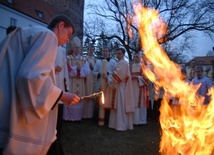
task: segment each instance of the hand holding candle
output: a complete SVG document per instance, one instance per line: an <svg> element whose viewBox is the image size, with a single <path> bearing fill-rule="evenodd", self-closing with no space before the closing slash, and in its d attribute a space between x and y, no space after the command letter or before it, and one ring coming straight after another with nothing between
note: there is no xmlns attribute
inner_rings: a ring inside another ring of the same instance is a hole
<svg viewBox="0 0 214 155"><path fill-rule="evenodd" d="M70 105L72 105L78 103L80 99L77 95L67 92L63 92L63 93L60 99L63 103Z"/></svg>

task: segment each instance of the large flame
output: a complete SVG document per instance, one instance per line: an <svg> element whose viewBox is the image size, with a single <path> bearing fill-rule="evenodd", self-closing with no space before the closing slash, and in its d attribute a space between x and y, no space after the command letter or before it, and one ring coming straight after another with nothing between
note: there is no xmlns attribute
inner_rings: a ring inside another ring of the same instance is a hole
<svg viewBox="0 0 214 155"><path fill-rule="evenodd" d="M141 37L141 42L145 57L152 63L152 69L147 67L143 67L144 74L154 83L157 88L163 88L165 93L164 94L160 109L161 139L159 153L166 155L207 155L214 154L214 124L213 126L214 118L214 109L213 105L214 101L212 97L214 93L213 87L209 92L211 95L211 101L207 106L203 106L202 103L203 98L196 97L196 92L199 86L190 85L185 81L183 80L183 76L181 72L180 66L170 60L163 49L159 44L160 40L166 31L167 30L167 26L159 16L157 11L142 6L138 4L134 6L139 28L139 33ZM179 103L175 105L169 103L173 97Z"/></svg>

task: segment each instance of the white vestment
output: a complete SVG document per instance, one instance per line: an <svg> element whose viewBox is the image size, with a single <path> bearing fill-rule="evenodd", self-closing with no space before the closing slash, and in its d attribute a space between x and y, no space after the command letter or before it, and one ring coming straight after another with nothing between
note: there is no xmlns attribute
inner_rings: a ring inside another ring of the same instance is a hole
<svg viewBox="0 0 214 155"><path fill-rule="evenodd" d="M98 124L100 125L104 125L105 115L105 109L103 108L107 108L106 105L108 105L107 100L105 100L109 98L106 92L111 92L112 90L113 89L109 87L108 89L107 84L107 79L106 79L102 77L102 73L108 74L107 75L109 78L113 72L115 67L117 63L115 59L112 59L108 58L107 60L103 59L97 61L94 67L93 73L94 73L96 80L96 84L95 91L99 91L102 90L104 95L104 100L105 98L104 104L100 102L101 100L102 99L98 99L100 100L99 107L99 113ZM108 121L108 118L107 119Z"/></svg>
<svg viewBox="0 0 214 155"><path fill-rule="evenodd" d="M10 36L14 34L12 33L8 36L10 40L8 45L4 45L4 49L0 46L0 56L6 48L6 52L2 61L0 61L0 76L0 87L0 147L4 148L5 154L41 155L46 154L51 144L56 139L57 106L52 110L53 106L57 101L62 91L55 86L55 81L54 62L57 54L58 42L54 33L46 28L35 26L31 26L31 27L19 30L11 39Z"/></svg>
<svg viewBox="0 0 214 155"><path fill-rule="evenodd" d="M207 77L203 75L201 79L198 79L198 77L194 77L192 81L192 84L197 85L201 84L200 85L200 86L197 91L197 95L200 95L198 96L203 97L203 101L204 99L203 104L207 105L205 104L207 104L211 101L210 96L209 94L208 96L208 92L211 87L212 87L212 83L210 79Z"/></svg>
<svg viewBox="0 0 214 155"><path fill-rule="evenodd" d="M86 60L86 59L79 55L75 56L76 55L68 55L67 57L70 68L71 68L69 72L70 82L70 92L75 94L79 96L80 97L85 96L86 92L85 86L86 86L85 80L87 75L90 73L90 68L88 63ZM79 103L71 106L69 105L64 105L63 112L63 119L67 121L79 121L82 119L83 101L81 100L80 99ZM78 64L81 68L79 71L77 68Z"/></svg>
<svg viewBox="0 0 214 155"><path fill-rule="evenodd" d="M92 118L94 114L95 104L95 98L91 98L83 100L83 107L82 118ZM95 78L93 72L93 68L90 67L90 73L87 75L86 80L86 95L90 95L94 93L95 91ZM86 59L91 66L94 67L94 66L96 62L96 58L87 56Z"/></svg>
<svg viewBox="0 0 214 155"><path fill-rule="evenodd" d="M140 63L134 63L131 67L131 73L133 77L132 80L133 89L134 95L135 111L133 114L133 123L136 125L142 124L146 124L147 122L147 107L148 97L147 93L148 93L146 88L148 88L148 85L143 76L142 69L142 64Z"/></svg>
<svg viewBox="0 0 214 155"><path fill-rule="evenodd" d="M59 46L58 49L58 50L55 62L55 66L58 66L62 68L63 69L59 72L56 72L56 85L64 91L67 89L68 90L70 89L69 85L70 85L68 72L67 65L66 53L66 49L63 47ZM66 84L67 86L65 90L65 79L66 80ZM61 101L58 102L62 103Z"/></svg>
<svg viewBox="0 0 214 155"><path fill-rule="evenodd" d="M115 88L112 93L108 96L110 100L107 103L110 108L111 108L109 122L109 128L113 128L119 131L124 131L128 129L133 129L132 113L133 113L135 109L134 100L133 90L132 86L130 70L129 64L123 59L117 63L112 75L113 76L108 79L109 83L109 86Z"/></svg>
<svg viewBox="0 0 214 155"><path fill-rule="evenodd" d="M95 64L93 72L95 76L96 78L97 76L96 86L95 91L100 91L101 87L101 77L102 76L98 75L102 73L102 62L103 58L102 60L97 60L96 64ZM115 59L109 59L109 61L107 63L107 71L110 76L112 74L115 67L117 63Z"/></svg>

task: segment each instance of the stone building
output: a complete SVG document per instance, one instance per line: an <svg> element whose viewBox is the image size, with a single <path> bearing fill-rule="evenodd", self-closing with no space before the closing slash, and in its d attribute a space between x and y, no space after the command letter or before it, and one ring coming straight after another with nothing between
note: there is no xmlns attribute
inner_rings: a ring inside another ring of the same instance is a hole
<svg viewBox="0 0 214 155"><path fill-rule="evenodd" d="M53 9L48 3L41 0L0 0L0 14L1 18L0 27L0 42L6 35L6 30L8 26L15 26L23 28L24 27L36 25L44 26L46 27L48 22L52 17L56 15L56 14Z"/></svg>
<svg viewBox="0 0 214 155"><path fill-rule="evenodd" d="M49 3L53 8L56 13L59 14L61 13L65 14L71 18L75 28L75 32L73 36L77 36L81 39L79 40L83 40L83 28L84 10L84 0L43 0Z"/></svg>
<svg viewBox="0 0 214 155"><path fill-rule="evenodd" d="M65 14L71 18L75 28L75 32L73 36L78 36L82 41L83 37L83 33L84 5L84 0L0 0L0 13L1 17L0 28L0 33L3 35L0 35L0 42L6 35L5 31L7 27L10 26L24 27L29 26L36 25L47 26L48 23L53 16L57 14Z"/></svg>

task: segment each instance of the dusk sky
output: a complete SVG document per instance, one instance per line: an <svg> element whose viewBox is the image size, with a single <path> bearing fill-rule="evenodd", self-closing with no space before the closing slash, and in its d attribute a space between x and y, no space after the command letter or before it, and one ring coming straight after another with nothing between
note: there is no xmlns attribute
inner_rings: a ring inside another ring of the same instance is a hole
<svg viewBox="0 0 214 155"><path fill-rule="evenodd" d="M195 45L196 52L195 50L192 54L192 56L190 54L190 57L200 56L206 56L207 52L212 50L212 47L214 47L214 41L213 41L208 37L206 36L201 32L196 34L197 38L196 40L198 41L196 43L192 43ZM102 0L93 1L89 0L85 0L85 11L84 18L88 18L87 17L89 13L87 11L87 6L90 2L90 4L93 3L93 4L100 3Z"/></svg>
<svg viewBox="0 0 214 155"><path fill-rule="evenodd" d="M198 52L195 53L196 56L206 56L207 52L213 49L211 48L214 47L214 41L213 41L209 38L204 36L203 33L200 33L198 36L198 44L196 44L196 45Z"/></svg>

